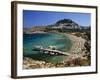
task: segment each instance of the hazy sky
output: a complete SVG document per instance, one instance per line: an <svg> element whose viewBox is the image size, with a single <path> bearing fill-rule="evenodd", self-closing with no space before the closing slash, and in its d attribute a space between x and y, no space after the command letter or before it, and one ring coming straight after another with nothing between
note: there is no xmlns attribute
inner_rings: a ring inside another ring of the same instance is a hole
<svg viewBox="0 0 100 80"><path fill-rule="evenodd" d="M65 19L71 19L77 23L82 26L89 26L91 22L91 14L89 13L82 13L68 12L58 12L44 11L35 11L31 10L33 11L29 10L23 10L23 26L24 28L28 28L33 26L46 25L52 24L57 22L58 20Z"/></svg>

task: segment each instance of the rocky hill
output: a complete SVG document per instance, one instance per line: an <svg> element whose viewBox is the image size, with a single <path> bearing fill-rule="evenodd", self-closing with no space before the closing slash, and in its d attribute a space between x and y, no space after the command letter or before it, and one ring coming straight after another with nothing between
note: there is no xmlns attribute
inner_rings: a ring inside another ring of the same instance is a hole
<svg viewBox="0 0 100 80"><path fill-rule="evenodd" d="M61 29L67 30L71 30L74 29L72 30L79 29L77 30L88 28L90 27L85 27L81 26L77 23L74 21L70 19L62 19L60 20L59 20L53 24L49 25L42 26L44 25L40 26L34 26L28 29L24 29L23 31L26 32L30 33L29 32L42 31L46 32L51 30L55 30L56 28L56 30Z"/></svg>
<svg viewBox="0 0 100 80"><path fill-rule="evenodd" d="M70 19L62 19L58 21L57 21L54 26L54 28L61 28L74 29L80 29L81 28L80 25Z"/></svg>

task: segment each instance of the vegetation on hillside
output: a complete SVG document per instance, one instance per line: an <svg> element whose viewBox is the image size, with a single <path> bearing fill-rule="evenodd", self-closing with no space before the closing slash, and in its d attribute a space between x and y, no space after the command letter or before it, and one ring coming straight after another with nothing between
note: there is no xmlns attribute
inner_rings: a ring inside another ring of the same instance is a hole
<svg viewBox="0 0 100 80"><path fill-rule="evenodd" d="M75 22L70 19L63 19L58 21L57 20L56 24L60 24L69 23L73 23Z"/></svg>

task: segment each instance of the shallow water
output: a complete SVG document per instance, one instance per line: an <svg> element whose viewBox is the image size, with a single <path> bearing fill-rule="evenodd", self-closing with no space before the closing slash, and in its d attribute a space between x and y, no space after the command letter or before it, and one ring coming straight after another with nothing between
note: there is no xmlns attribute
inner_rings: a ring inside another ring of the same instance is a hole
<svg viewBox="0 0 100 80"><path fill-rule="evenodd" d="M58 50L66 52L67 51L69 51L72 45L71 41L66 37L62 34L54 33L37 33L33 34L23 34L23 55L27 57L30 57L37 60L42 60L54 63L58 63L62 61L64 56L58 55L54 56L56 55L51 55L53 56L45 54L41 54L40 52L36 51L32 51L33 47L38 46L43 46L43 48L47 48L49 46L56 46Z"/></svg>

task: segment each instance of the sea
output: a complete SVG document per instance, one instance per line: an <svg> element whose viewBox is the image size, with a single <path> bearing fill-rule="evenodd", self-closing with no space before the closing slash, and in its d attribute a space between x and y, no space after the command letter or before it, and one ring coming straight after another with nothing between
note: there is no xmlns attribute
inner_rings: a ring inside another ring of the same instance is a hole
<svg viewBox="0 0 100 80"><path fill-rule="evenodd" d="M57 33L53 33L49 32L47 33L37 33L29 34L23 33L23 55L24 57L28 57L32 58L36 60L40 60L48 62L55 63L55 64L60 62L63 61L64 57L64 55L50 55L41 53L38 51L33 50L34 47L38 46L42 46L44 48L48 48L50 46L56 46L57 50L61 51L66 52L70 50L72 46L72 42L71 41L68 37L63 34Z"/></svg>

